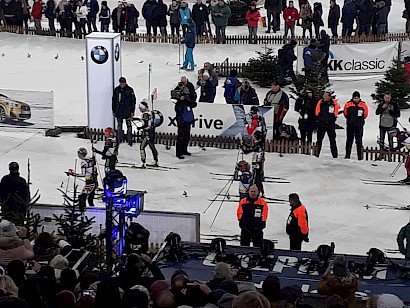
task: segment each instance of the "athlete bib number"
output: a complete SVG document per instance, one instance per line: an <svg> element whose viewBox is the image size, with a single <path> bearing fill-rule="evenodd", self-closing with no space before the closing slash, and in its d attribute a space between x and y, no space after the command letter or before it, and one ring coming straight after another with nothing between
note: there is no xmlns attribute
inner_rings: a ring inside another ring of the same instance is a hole
<svg viewBox="0 0 410 308"><path fill-rule="evenodd" d="M262 213L262 210L260 209L255 209L255 213L254 217L256 218L260 218Z"/></svg>

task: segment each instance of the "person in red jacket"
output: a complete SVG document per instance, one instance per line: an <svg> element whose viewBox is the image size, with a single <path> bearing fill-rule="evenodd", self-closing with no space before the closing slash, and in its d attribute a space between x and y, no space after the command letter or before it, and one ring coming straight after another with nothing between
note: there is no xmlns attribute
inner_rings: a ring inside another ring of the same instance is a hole
<svg viewBox="0 0 410 308"><path fill-rule="evenodd" d="M33 5L31 14L35 24L36 31L39 32L41 29L42 7L43 8L42 2L39 0L34 0L34 4Z"/></svg>
<svg viewBox="0 0 410 308"><path fill-rule="evenodd" d="M258 23L260 16L259 10L256 7L256 2L252 1L250 5L250 9L248 10L246 14L246 18L248 22L249 38L249 43L252 44L256 44L257 42L257 35Z"/></svg>
<svg viewBox="0 0 410 308"><path fill-rule="evenodd" d="M286 232L289 236L291 250L296 250L301 251L302 241L309 242L308 236L309 234L308 219L308 215L307 211L305 207L301 202L299 197L297 193L293 193L289 195L289 202L291 207L291 211L288 218L286 228Z"/></svg>
<svg viewBox="0 0 410 308"><path fill-rule="evenodd" d="M259 247L263 239L263 230L266 226L266 222L268 217L268 206L265 200L259 197L259 190L256 185L252 185L249 189L248 193L248 197L242 199L239 203L237 211L237 218L239 221L239 225L241 229L241 235L240 246L250 246L250 242L252 241L254 247Z"/></svg>
<svg viewBox="0 0 410 308"><path fill-rule="evenodd" d="M285 32L284 36L287 37L289 30L291 31L291 38L294 39L295 35L295 25L296 21L300 18L298 10L294 7L294 5L293 1L289 1L288 7L284 9L283 15L285 22Z"/></svg>
<svg viewBox="0 0 410 308"><path fill-rule="evenodd" d="M338 158L338 151L336 141L336 127L335 125L337 117L339 113L339 105L337 101L333 99L329 91L325 91L321 100L317 103L315 114L316 114L318 127L317 132L317 151L316 156L319 157L321 150L323 140L326 132L329 138L330 147L333 158Z"/></svg>
<svg viewBox="0 0 410 308"><path fill-rule="evenodd" d="M344 108L343 113L346 118L346 132L347 136L346 143L346 150L345 159L350 159L350 156L354 138L356 141L358 161L363 159L363 130L366 119L368 115L368 108L365 102L361 101L359 91L354 91L351 100L345 104Z"/></svg>

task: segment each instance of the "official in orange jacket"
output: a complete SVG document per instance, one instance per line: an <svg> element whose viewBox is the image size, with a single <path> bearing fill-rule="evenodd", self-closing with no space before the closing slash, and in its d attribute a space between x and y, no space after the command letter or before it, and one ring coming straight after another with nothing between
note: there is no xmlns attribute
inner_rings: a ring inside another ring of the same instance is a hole
<svg viewBox="0 0 410 308"><path fill-rule="evenodd" d="M306 209L304 205L303 206L297 193L293 193L289 195L289 199L291 210L287 221L286 232L289 236L290 242L290 249L300 251L303 241L310 242L308 237L309 233L308 220L308 214Z"/></svg>
<svg viewBox="0 0 410 308"><path fill-rule="evenodd" d="M346 150L345 159L350 159L351 152L354 138L355 139L357 148L357 154L358 160L363 160L363 135L365 120L368 115L368 108L365 102L361 101L359 91L354 91L351 100L345 104L344 108L343 113L346 118L346 132L347 136L346 143Z"/></svg>
<svg viewBox="0 0 410 308"><path fill-rule="evenodd" d="M333 99L329 91L325 91L321 100L317 103L315 114L316 114L318 127L317 132L317 151L316 156L319 157L321 150L322 146L322 142L326 133L327 133L329 139L331 152L334 159L338 157L338 151L336 141L336 136L335 125L336 121L339 111L339 105L337 101Z"/></svg>
<svg viewBox="0 0 410 308"><path fill-rule="evenodd" d="M249 188L249 196L241 200L238 207L237 212L237 217L239 221L239 226L241 229L241 240L240 242L241 246L250 246L251 240L254 247L260 247L260 244L263 239L263 230L266 226L266 222L268 215L268 206L265 200L259 197L259 191L256 185L254 185Z"/></svg>

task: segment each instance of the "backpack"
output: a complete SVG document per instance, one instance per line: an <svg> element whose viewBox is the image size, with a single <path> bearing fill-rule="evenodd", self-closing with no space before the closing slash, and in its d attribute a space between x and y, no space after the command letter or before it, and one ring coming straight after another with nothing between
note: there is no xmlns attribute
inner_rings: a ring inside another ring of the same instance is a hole
<svg viewBox="0 0 410 308"><path fill-rule="evenodd" d="M225 82L225 86L224 97L228 99L233 100L235 96L235 91L237 80L235 77L228 77Z"/></svg>
<svg viewBox="0 0 410 308"><path fill-rule="evenodd" d="M194 114L192 108L188 106L184 106L182 109L182 114L181 114L183 122L188 124L192 124L196 121L195 120Z"/></svg>

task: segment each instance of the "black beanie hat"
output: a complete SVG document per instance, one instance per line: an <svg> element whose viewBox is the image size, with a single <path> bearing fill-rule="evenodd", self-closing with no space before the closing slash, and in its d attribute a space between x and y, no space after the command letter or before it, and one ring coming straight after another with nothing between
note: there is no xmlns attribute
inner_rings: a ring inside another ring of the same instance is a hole
<svg viewBox="0 0 410 308"><path fill-rule="evenodd" d="M352 97L352 98L356 98L356 97L360 98L360 93L358 91L354 91Z"/></svg>

